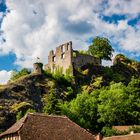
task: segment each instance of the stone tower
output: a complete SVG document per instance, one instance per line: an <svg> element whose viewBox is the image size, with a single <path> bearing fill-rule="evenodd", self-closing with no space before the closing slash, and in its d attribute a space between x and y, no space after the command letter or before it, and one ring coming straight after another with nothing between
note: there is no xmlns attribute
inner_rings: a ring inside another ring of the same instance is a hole
<svg viewBox="0 0 140 140"><path fill-rule="evenodd" d="M50 69L51 72L55 72L57 68L61 68L60 69L62 68L62 73L64 73L65 74L68 68L69 69L72 65L72 51L73 53L72 47L72 43L70 40L70 42L63 44L58 47L57 46L55 53L52 49L52 51L50 51L48 58L48 63L49 64L45 65L45 69Z"/></svg>
<svg viewBox="0 0 140 140"><path fill-rule="evenodd" d="M38 74L42 74L43 70L42 66L43 68L43 64L38 62L36 63L34 63L33 66L33 72L31 73Z"/></svg>

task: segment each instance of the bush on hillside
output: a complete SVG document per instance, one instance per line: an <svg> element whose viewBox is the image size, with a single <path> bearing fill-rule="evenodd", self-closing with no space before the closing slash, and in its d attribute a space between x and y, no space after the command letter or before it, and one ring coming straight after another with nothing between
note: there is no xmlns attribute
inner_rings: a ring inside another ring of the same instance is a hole
<svg viewBox="0 0 140 140"><path fill-rule="evenodd" d="M28 69L24 68L22 70L18 72L19 71L13 71L12 75L10 79L10 81L14 81L23 76L27 75L31 73Z"/></svg>

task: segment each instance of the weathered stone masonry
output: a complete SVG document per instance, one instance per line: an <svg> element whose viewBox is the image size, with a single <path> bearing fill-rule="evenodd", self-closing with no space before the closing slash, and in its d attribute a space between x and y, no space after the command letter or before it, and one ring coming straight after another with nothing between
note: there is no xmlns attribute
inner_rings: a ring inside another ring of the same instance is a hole
<svg viewBox="0 0 140 140"><path fill-rule="evenodd" d="M66 73L66 71L71 65L72 67L72 42L68 42L68 43L60 45L61 46L57 47L55 53L52 49L52 51L50 51L48 58L48 63L45 67L45 69L50 69L52 73L53 72L55 71L57 67L62 68L63 68L63 73Z"/></svg>
<svg viewBox="0 0 140 140"><path fill-rule="evenodd" d="M77 69L89 63L95 65L100 65L101 63L100 59L94 57L90 55L84 54L80 54L79 52L72 49L72 43L70 40L70 42L63 44L58 47L57 46L55 53L52 49L52 51L50 51L48 58L48 63L49 64L45 65L45 69L49 69L52 71L50 72L55 72L56 68L58 68L58 67L63 69L63 73L65 74L67 70L67 69L71 68L72 72L73 75L73 70L76 69ZM72 54L76 53L75 54L75 55Z"/></svg>

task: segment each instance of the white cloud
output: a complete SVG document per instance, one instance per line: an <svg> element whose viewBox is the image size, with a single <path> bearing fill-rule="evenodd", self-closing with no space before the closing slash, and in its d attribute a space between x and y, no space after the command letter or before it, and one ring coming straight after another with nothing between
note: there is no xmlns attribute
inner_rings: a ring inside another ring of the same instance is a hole
<svg viewBox="0 0 140 140"><path fill-rule="evenodd" d="M139 16L138 15L140 12L140 0L108 0L108 5L105 10L104 13L107 15L119 14L123 14L128 16L132 18L133 17Z"/></svg>
<svg viewBox="0 0 140 140"><path fill-rule="evenodd" d="M12 71L1 70L0 73L0 84L6 84L9 79L10 79Z"/></svg>
<svg viewBox="0 0 140 140"><path fill-rule="evenodd" d="M129 26L127 22L130 17L136 17L140 11L139 7L140 3L140 0L121 0L123 1L112 0L108 1L108 5L106 6L102 4L104 0L97 0L99 1L91 0L70 0L72 1L60 0L58 3L54 0L34 0L18 1L20 0L9 1L7 0L7 7L12 11L5 16L1 27L4 32L4 36L7 41L0 46L0 53L6 54L12 51L16 54L17 59L15 63L23 67L32 67L32 63L36 60L36 57L40 57L43 62L47 64L47 56L49 51L54 48L58 45L67 41L72 40L74 45L74 48L79 49L87 48L87 44L85 40L92 36L103 35L107 37L112 40L111 42L115 44L120 44L123 49L139 53L140 55L140 50L138 46L139 42L138 39L140 36L140 29ZM99 16L103 14L109 15L116 14L127 14L127 19L118 21L119 24L111 23L104 21Z"/></svg>

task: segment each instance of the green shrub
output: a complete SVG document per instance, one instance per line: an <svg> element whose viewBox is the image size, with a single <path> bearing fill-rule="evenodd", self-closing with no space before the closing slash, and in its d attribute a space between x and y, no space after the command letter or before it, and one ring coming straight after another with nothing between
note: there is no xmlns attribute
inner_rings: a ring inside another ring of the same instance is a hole
<svg viewBox="0 0 140 140"><path fill-rule="evenodd" d="M16 116L16 121L17 121L22 118L25 114L30 113L35 113L37 111L31 108L30 108L25 111L19 111Z"/></svg>
<svg viewBox="0 0 140 140"><path fill-rule="evenodd" d="M49 95L46 95L43 100L44 102L43 112L47 114L59 114L60 113L59 104L60 101L59 100L57 97L56 92L56 90L51 90Z"/></svg>
<svg viewBox="0 0 140 140"><path fill-rule="evenodd" d="M79 52L78 50L79 54L84 54L82 55L88 54L90 53L86 50L79 50Z"/></svg>
<svg viewBox="0 0 140 140"><path fill-rule="evenodd" d="M128 132L134 131L132 132L136 133L140 133L140 126L133 126L129 128Z"/></svg>
<svg viewBox="0 0 140 140"><path fill-rule="evenodd" d="M23 116L23 115L22 111L19 111L16 116L16 121L20 120Z"/></svg>
<svg viewBox="0 0 140 140"><path fill-rule="evenodd" d="M101 86L103 82L103 77L101 76L102 77L97 77L95 78L93 83L91 85L96 88L101 88Z"/></svg>
<svg viewBox="0 0 140 140"><path fill-rule="evenodd" d="M117 135L117 131L111 128L112 127L107 127L107 126L103 128L101 132L103 135L103 136L108 137Z"/></svg>
<svg viewBox="0 0 140 140"><path fill-rule="evenodd" d="M26 102L22 102L20 103L16 103L11 106L11 110L15 112L19 111L21 108L24 108L28 106L31 106L31 104Z"/></svg>
<svg viewBox="0 0 140 140"><path fill-rule="evenodd" d="M23 76L27 75L31 73L28 69L24 68L22 70L18 72L19 71L13 71L12 75L10 79L10 81L14 81Z"/></svg>
<svg viewBox="0 0 140 140"><path fill-rule="evenodd" d="M130 127L127 131L122 131L116 130L110 127L104 127L102 130L102 134L106 137L114 136L121 135L126 135L130 134L131 130L132 131L135 133L140 133L140 127L136 126L134 126Z"/></svg>
<svg viewBox="0 0 140 140"><path fill-rule="evenodd" d="M49 70L44 70L44 75L47 77L52 78L52 74L50 70L48 69Z"/></svg>

